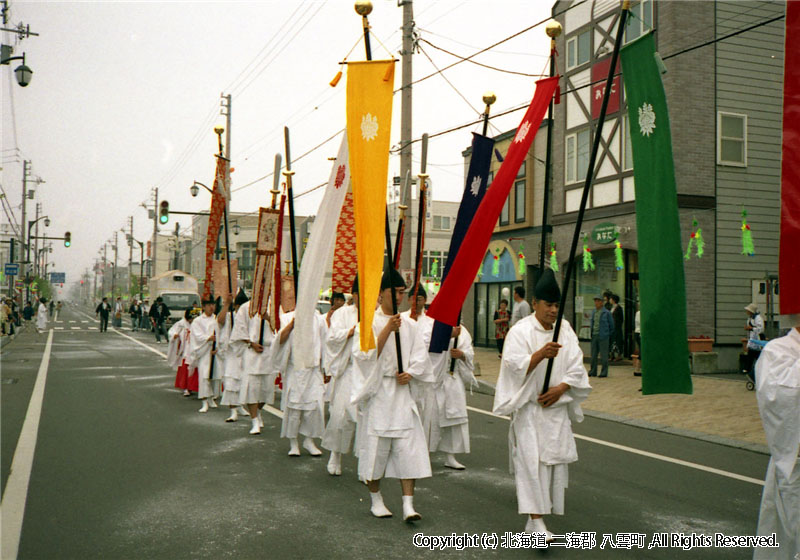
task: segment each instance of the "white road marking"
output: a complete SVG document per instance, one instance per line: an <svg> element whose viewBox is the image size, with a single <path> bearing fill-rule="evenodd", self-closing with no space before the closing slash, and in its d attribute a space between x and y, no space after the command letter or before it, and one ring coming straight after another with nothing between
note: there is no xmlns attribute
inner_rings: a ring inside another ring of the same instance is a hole
<svg viewBox="0 0 800 560"><path fill-rule="evenodd" d="M89 323L89 321L87 320L83 320L79 322L86 324L84 323Z"/></svg>
<svg viewBox="0 0 800 560"><path fill-rule="evenodd" d="M53 329L58 330L64 330L64 327L53 327Z"/></svg>
<svg viewBox="0 0 800 560"><path fill-rule="evenodd" d="M140 345L154 353L166 359L167 355L134 338L114 328L109 328L109 330L118 334Z"/></svg>
<svg viewBox="0 0 800 560"><path fill-rule="evenodd" d="M53 337L53 331L50 330L29 404L12 461L10 472L0 504L0 517L2 517L2 542L0 546L0 557L10 560L17 558L34 454L37 440Z"/></svg>
<svg viewBox="0 0 800 560"><path fill-rule="evenodd" d="M81 330L81 327L70 327L71 330Z"/></svg>
<svg viewBox="0 0 800 560"><path fill-rule="evenodd" d="M95 327L92 326L88 327L88 330L98 330L98 327Z"/></svg>
<svg viewBox="0 0 800 560"><path fill-rule="evenodd" d="M72 320L67 321L70 323L75 323L78 321Z"/></svg>
<svg viewBox="0 0 800 560"><path fill-rule="evenodd" d="M575 434L575 438L623 451L647 457L654 459L679 465L714 474L754 484L764 486L764 481L754 478L692 462L687 461L622 445L591 437ZM494 417L510 420L510 417L506 416L497 415L491 412L478 408L467 406L468 410Z"/></svg>

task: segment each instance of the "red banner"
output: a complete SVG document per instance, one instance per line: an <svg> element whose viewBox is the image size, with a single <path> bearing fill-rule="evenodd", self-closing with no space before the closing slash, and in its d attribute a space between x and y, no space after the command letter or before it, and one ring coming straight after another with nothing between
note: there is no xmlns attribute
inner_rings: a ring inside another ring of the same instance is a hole
<svg viewBox="0 0 800 560"><path fill-rule="evenodd" d="M221 225L225 204L226 181L229 175L228 166L228 162L225 158L218 157L214 183L212 193L212 197L206 237L206 252L205 275L203 298L208 298L213 292L213 255L217 244L217 240Z"/></svg>
<svg viewBox="0 0 800 560"><path fill-rule="evenodd" d="M332 290L337 292L346 293L350 292L357 270L357 264L353 196L352 191L347 193L340 215L336 235L336 241L334 250L332 280Z"/></svg>
<svg viewBox="0 0 800 560"><path fill-rule="evenodd" d="M525 159L558 84L559 76L536 81L536 88L534 97L518 128L504 161L497 173L475 215L441 289L432 303L428 315L439 321L452 326L456 325L462 304L475 278L490 241L493 230L521 165Z"/></svg>
<svg viewBox="0 0 800 560"><path fill-rule="evenodd" d="M594 64L591 69L591 103L592 119L598 119L601 109L602 101L605 91L607 78L611 60L610 56L605 59ZM607 110L607 114L611 115L619 111L620 103L620 92L621 88L620 79L619 60L612 83Z"/></svg>
<svg viewBox="0 0 800 560"><path fill-rule="evenodd" d="M782 158L780 254L779 264L780 314L793 314L800 313L800 164L800 84L800 2L791 1L786 3L784 67L783 135Z"/></svg>

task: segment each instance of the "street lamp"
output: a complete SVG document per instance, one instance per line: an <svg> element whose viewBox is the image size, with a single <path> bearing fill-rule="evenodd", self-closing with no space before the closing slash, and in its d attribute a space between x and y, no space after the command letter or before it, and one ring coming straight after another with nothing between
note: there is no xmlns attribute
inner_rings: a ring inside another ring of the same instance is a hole
<svg viewBox="0 0 800 560"><path fill-rule="evenodd" d="M2 45L2 59L0 59L0 65L6 65L13 60L21 60L22 64L16 68L14 72L18 83L22 87L26 87L31 81L33 71L25 63L25 53L21 56L9 56L13 49L8 45Z"/></svg>
<svg viewBox="0 0 800 560"><path fill-rule="evenodd" d="M195 180L190 188L190 192L192 196L192 197L196 197L199 193L199 188L197 187L202 187L208 191L208 192L213 194L213 191L208 187L202 183L199 182Z"/></svg>
<svg viewBox="0 0 800 560"><path fill-rule="evenodd" d="M232 230L235 236L238 236L240 232L241 228L238 222L234 222L232 226Z"/></svg>

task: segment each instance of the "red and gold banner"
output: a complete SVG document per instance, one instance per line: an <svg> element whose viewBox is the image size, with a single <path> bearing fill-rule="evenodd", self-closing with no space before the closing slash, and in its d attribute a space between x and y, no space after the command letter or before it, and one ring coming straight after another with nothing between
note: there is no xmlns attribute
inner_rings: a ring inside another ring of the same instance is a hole
<svg viewBox="0 0 800 560"><path fill-rule="evenodd" d="M216 246L226 203L225 200L226 184L229 176L229 168L228 161L224 158L218 156L215 177L213 185L206 241L205 277L203 295L203 299L207 298L214 292L213 273L213 256Z"/></svg>
<svg viewBox="0 0 800 560"><path fill-rule="evenodd" d="M357 271L356 243L355 232L355 223L353 211L353 198L352 191L348 191L342 206L336 231L336 240L333 259L332 282L332 291L349 294Z"/></svg>
<svg viewBox="0 0 800 560"><path fill-rule="evenodd" d="M215 296L221 296L223 300L229 295L228 286L228 268L226 259L213 260L212 271L212 277L215 290ZM232 290L234 296L238 291L238 260L235 259L230 261L231 280Z"/></svg>

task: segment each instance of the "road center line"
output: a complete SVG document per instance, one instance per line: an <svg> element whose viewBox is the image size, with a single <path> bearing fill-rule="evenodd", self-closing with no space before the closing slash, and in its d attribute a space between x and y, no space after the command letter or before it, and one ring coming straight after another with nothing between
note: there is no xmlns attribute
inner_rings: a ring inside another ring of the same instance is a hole
<svg viewBox="0 0 800 560"><path fill-rule="evenodd" d="M662 461L675 464L718 475L762 486L764 486L764 481L754 478L692 462L687 461L618 444L583 435L574 434L575 438L623 451L643 456ZM491 412L478 408L467 406L468 410L490 416L507 420L511 417L498 415Z"/></svg>
<svg viewBox="0 0 800 560"><path fill-rule="evenodd" d="M10 472L0 504L0 516L2 520L2 543L0 547L0 557L10 560L17 558L30 479L38 433L54 331L50 330L26 414L12 461Z"/></svg>

